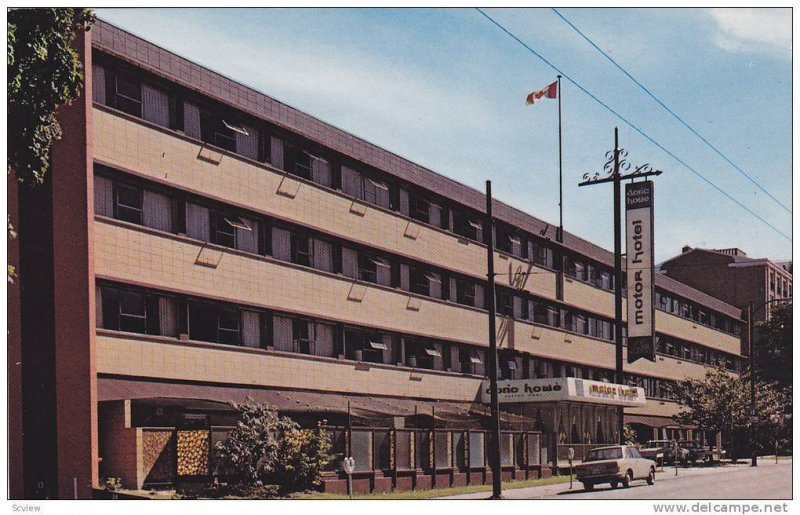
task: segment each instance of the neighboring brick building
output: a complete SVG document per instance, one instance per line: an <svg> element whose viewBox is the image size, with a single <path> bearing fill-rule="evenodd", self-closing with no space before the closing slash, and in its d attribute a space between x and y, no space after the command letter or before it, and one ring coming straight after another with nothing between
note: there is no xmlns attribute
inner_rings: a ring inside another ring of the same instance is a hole
<svg viewBox="0 0 800 515"><path fill-rule="evenodd" d="M52 170L41 188L20 190L10 203L19 210L21 310L9 309L10 384L12 473L12 497L86 497L103 476L120 476L127 487L156 486L210 474L208 460L187 459L180 449L201 446L205 457L234 421L227 401L251 398L274 405L306 426L324 419L333 428L335 453L356 456L358 489L415 488L492 481L486 465L486 409L479 401L487 361L486 256L483 194L413 163L99 20L77 44L86 67L86 96L59 111L65 136L54 148ZM555 227L501 202L494 203L500 376L505 379L611 381L615 362L612 254L567 232L563 244L555 242ZM625 412L642 437L690 437L692 428L678 428L670 417L678 411L666 387L685 378L703 376L709 365L722 360L734 372L741 368L741 310L661 274L656 276L658 359L625 365L625 382L641 387L643 404ZM612 442L617 431L614 406L568 402L502 411L504 478L548 474L573 446L579 454L592 445ZM325 486L339 490L344 484L333 463Z"/></svg>
<svg viewBox="0 0 800 515"><path fill-rule="evenodd" d="M739 248L721 249L703 249L684 246L681 254L667 260L661 264L660 268L666 275L741 309L745 317L750 302L754 302L754 321L765 320L774 304L763 308L764 304L775 299L792 299L792 261L772 261L766 258L750 258Z"/></svg>

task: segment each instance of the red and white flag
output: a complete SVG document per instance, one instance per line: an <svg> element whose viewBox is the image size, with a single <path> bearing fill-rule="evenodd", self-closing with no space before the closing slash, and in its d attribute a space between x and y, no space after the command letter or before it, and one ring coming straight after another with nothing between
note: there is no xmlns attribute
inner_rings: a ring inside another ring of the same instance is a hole
<svg viewBox="0 0 800 515"><path fill-rule="evenodd" d="M535 102L543 97L553 99L558 97L558 85L557 81L552 83L543 89L529 94L526 99L526 106L530 106Z"/></svg>

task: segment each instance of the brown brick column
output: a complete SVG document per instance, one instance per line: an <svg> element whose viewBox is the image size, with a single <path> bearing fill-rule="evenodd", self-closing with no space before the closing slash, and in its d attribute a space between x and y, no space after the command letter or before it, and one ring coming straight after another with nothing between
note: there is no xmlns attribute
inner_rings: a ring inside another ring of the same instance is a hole
<svg viewBox="0 0 800 515"><path fill-rule="evenodd" d="M54 295L55 370L57 457L57 496L64 499L91 497L91 487L98 484L97 404L96 400L94 271L92 239L93 233L92 112L91 93L91 34L80 32L74 43L84 65L85 86L80 98L58 110L58 117L63 129L63 138L53 147L52 164Z"/></svg>

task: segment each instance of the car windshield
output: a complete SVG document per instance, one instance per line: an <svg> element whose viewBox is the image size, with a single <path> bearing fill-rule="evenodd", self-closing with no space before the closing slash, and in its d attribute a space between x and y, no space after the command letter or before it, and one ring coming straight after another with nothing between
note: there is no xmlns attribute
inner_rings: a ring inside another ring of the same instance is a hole
<svg viewBox="0 0 800 515"><path fill-rule="evenodd" d="M613 448L608 448L591 450L587 455L584 461L588 462L593 461L616 459L622 458L622 450L618 447Z"/></svg>

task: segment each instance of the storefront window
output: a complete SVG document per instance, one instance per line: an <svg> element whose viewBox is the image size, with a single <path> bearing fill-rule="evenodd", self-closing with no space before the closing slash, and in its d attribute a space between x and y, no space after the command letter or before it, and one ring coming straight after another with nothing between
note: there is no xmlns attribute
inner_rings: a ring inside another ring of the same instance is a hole
<svg viewBox="0 0 800 515"><path fill-rule="evenodd" d="M435 463L437 468L448 468L452 467L452 447L451 442L452 438L450 432L440 431L435 432Z"/></svg>
<svg viewBox="0 0 800 515"><path fill-rule="evenodd" d="M484 433L476 432L469 432L469 463L470 467L481 467L485 466L485 452L484 445L485 437Z"/></svg>
<svg viewBox="0 0 800 515"><path fill-rule="evenodd" d="M372 471L372 431L367 431L353 430L351 433L351 456L354 458L356 471Z"/></svg>

